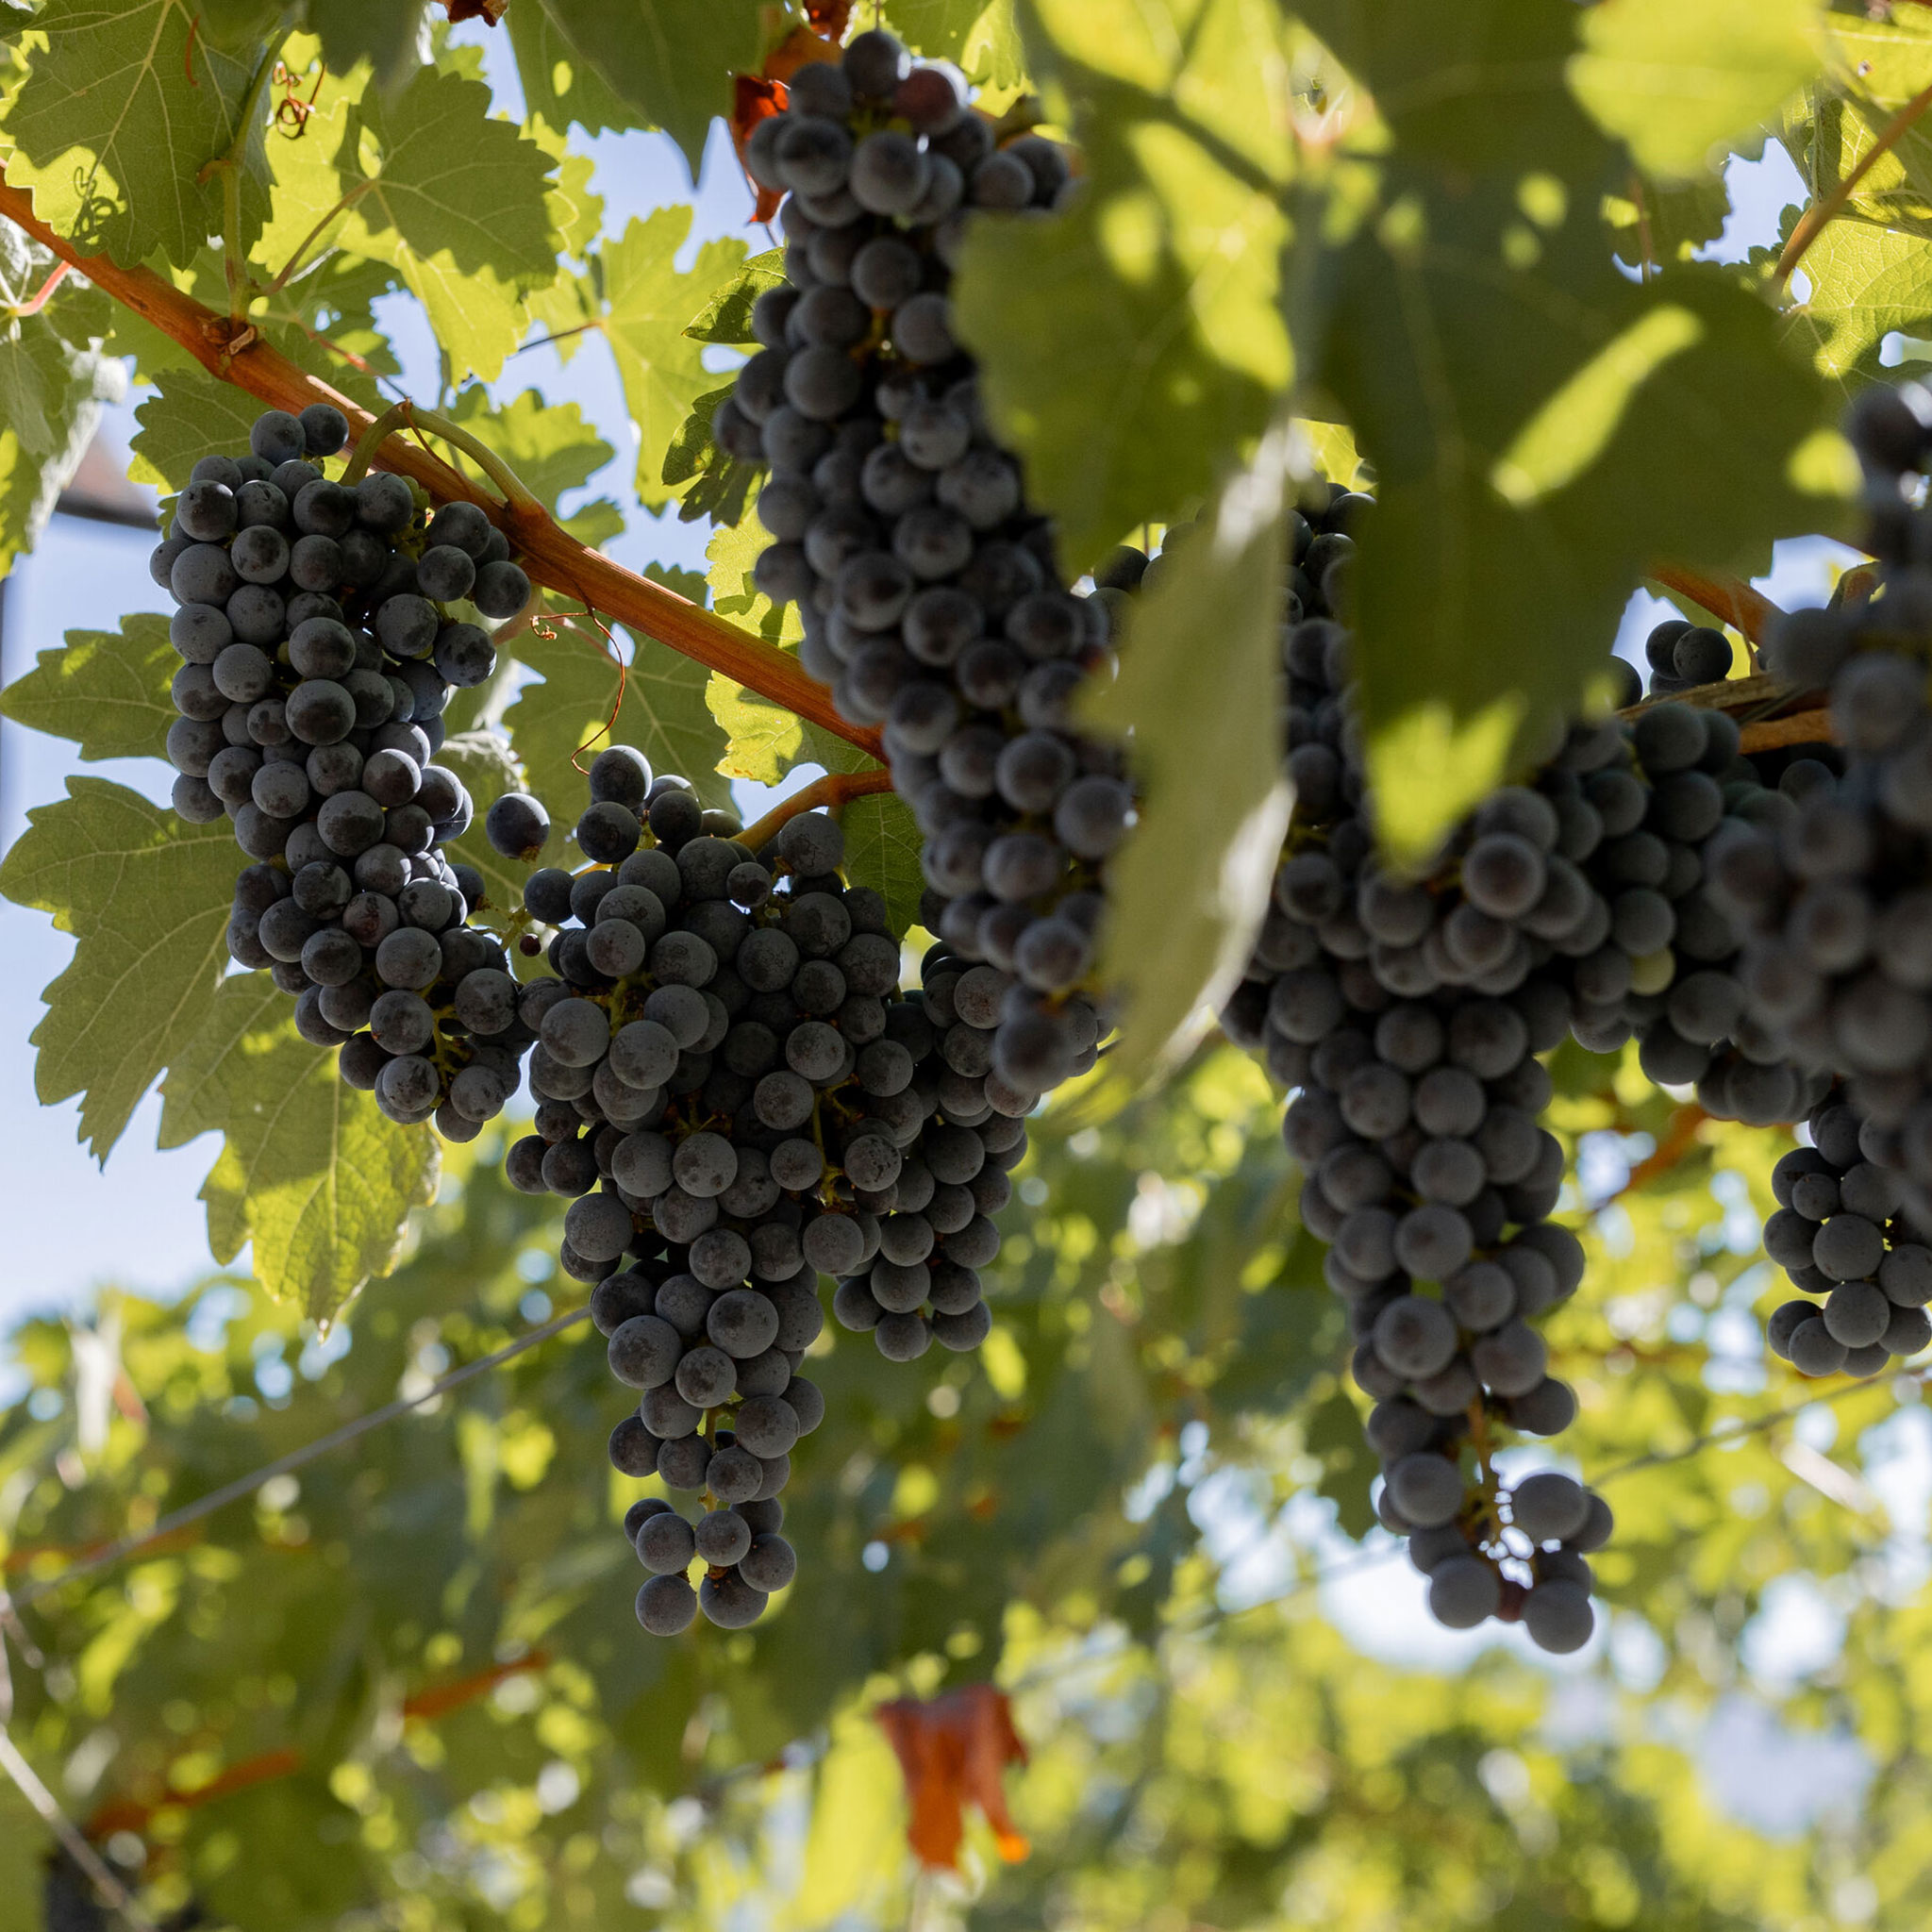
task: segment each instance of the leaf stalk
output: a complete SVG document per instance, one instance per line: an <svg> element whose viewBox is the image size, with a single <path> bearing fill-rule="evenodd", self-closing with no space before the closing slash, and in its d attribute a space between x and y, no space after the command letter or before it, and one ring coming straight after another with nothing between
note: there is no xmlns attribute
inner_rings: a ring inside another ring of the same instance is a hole
<svg viewBox="0 0 1932 1932"><path fill-rule="evenodd" d="M1932 86L1926 87L1907 103L1878 135L1873 144L1847 175L1822 201L1815 201L1800 219L1780 254L1774 274L1774 286L1782 291L1815 239L1844 208L1856 190L1882 156L1890 151L1932 104Z"/></svg>

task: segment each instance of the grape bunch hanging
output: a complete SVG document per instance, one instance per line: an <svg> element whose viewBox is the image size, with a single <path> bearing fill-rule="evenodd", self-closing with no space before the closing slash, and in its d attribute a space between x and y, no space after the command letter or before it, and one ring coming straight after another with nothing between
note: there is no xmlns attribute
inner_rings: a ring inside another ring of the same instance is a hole
<svg viewBox="0 0 1932 1932"><path fill-rule="evenodd" d="M1028 505L1020 462L990 433L979 406L974 360L957 339L948 290L968 223L1057 207L1072 181L1064 150L1036 134L996 144L992 123L966 107L949 69L912 66L891 35L871 30L855 37L839 62L808 64L791 78L787 109L759 122L744 151L753 179L784 197L785 283L758 298L752 324L759 344L713 423L720 447L771 470L757 505L774 541L758 557L755 581L774 602L797 605L805 630L800 658L849 722L882 727L894 787L919 819L928 892L921 917L963 965L987 967L999 989L987 1074L1004 1104L1018 1110L1093 1064L1106 1022L1092 981L1107 860L1126 830L1133 802L1120 749L1082 734L1071 722L1079 689L1111 658L1108 603L1066 589L1050 521Z"/></svg>
<svg viewBox="0 0 1932 1932"><path fill-rule="evenodd" d="M819 1275L836 1277L835 1316L894 1361L977 1346L991 1325L980 1277L1001 1244L994 1223L1026 1143L1024 1121L988 1097L991 1012L975 1005L969 975L933 966L923 992L900 991L900 952L877 892L844 882L841 829L824 813L798 813L755 852L730 814L704 811L688 783L615 746L590 766L591 801L574 829L586 868L533 872L524 894L555 972L523 990L517 1018L530 1034L536 1130L508 1148L506 1171L517 1188L569 1197L559 1264L587 1284L613 1375L639 1398L609 1438L616 1470L703 1500L696 1523L659 1497L634 1505L625 1528L651 1579L639 1590L638 1618L653 1634L677 1634L702 1613L724 1628L751 1624L796 1571L780 1505L795 1444L824 1419L824 1396L798 1369L823 1327ZM486 815L487 835L507 856L529 857L545 843L549 820L533 797L508 793Z"/></svg>
<svg viewBox="0 0 1932 1932"><path fill-rule="evenodd" d="M429 517L404 478L376 472L347 484L324 473L348 434L340 410L313 404L297 417L274 409L256 419L246 454L201 458L175 506L172 530L151 558L152 575L176 601L169 634L183 661L171 686L178 717L167 734L176 814L194 824L228 818L249 863L239 875L227 947L239 965L265 969L294 1000L296 1027L314 1045L341 1048L341 1074L403 1124L430 1120L451 1140L471 1140L517 1090L529 1036L516 1018L516 987L497 940L467 922L485 893L480 874L451 864L439 848L469 829L475 808L459 777L435 761L451 689L480 685L496 666L489 633L455 612L465 603L489 619L514 616L531 590L506 540L477 506L454 502Z"/></svg>

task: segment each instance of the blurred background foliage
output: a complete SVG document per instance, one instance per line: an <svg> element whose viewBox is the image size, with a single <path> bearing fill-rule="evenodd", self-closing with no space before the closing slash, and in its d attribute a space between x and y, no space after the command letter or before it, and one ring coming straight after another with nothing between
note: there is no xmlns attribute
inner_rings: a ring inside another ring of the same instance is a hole
<svg viewBox="0 0 1932 1932"><path fill-rule="evenodd" d="M65 1563L566 1311L549 1206L508 1191L485 1142L451 1174L391 1282L325 1336L220 1276L169 1303L105 1291L89 1317L27 1323L10 1341L15 1396L0 1424L0 1542L10 1590L31 1600L10 1635L17 1739L160 1913L196 1901L212 1924L286 1927L1007 1927L1782 1926L1922 1924L1927 1785L1924 1720L1924 1420L1915 1374L1807 1397L1761 1351L1752 1308L1775 1292L1755 1247L1774 1136L1700 1120L1620 1063L1565 1051L1556 1124L1571 1139L1592 1268L1552 1336L1584 1412L1561 1448L1615 1503L1620 1531L1599 1562L1607 1627L1578 1659L1536 1664L1510 1634L1454 1636L1427 1625L1418 1579L1374 1519L1341 1315L1292 1218L1293 1180L1261 1076L1225 1047L1204 1052L1164 1096L1101 1126L1041 1134L1011 1209L996 1332L982 1354L883 1373L859 1337L819 1343L828 1421L805 1447L789 1529L813 1559L758 1628L654 1645L631 1618L639 1573L615 1525L635 1493L602 1454L616 1409L595 1334L579 1325L118 1565L48 1591ZM900 1769L871 1710L987 1679L1007 1689L1030 1759L1006 1784L1029 1856L1008 1862L974 1816L958 1874L923 1874L907 1846ZM0 1932L39 1926L43 1833L10 1793L0 1813Z"/></svg>

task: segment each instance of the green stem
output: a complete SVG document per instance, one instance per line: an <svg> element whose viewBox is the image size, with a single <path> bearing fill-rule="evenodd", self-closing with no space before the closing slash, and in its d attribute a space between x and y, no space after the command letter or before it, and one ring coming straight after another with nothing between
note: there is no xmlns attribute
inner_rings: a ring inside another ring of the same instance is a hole
<svg viewBox="0 0 1932 1932"><path fill-rule="evenodd" d="M250 284L241 242L241 168L243 152L258 120L261 103L277 60L286 23L278 23L276 31L271 35L237 116L236 132L226 153L204 165L196 178L204 184L213 174L221 175L224 204L224 262L231 322L241 322L247 305L244 291Z"/></svg>
<svg viewBox="0 0 1932 1932"><path fill-rule="evenodd" d="M598 318L532 340L510 352L513 357L553 345L586 332L603 329L603 320Z"/></svg>
<svg viewBox="0 0 1932 1932"><path fill-rule="evenodd" d="M416 427L449 443L470 456L503 493L508 506L513 514L545 516L544 507L505 460L475 436L441 414L417 409L412 419Z"/></svg>
<svg viewBox="0 0 1932 1932"><path fill-rule="evenodd" d="M388 436L408 424L412 419L413 406L407 399L394 405L373 422L358 440L340 480L344 487L352 487L367 474L375 452Z"/></svg>
<svg viewBox="0 0 1932 1932"><path fill-rule="evenodd" d="M246 279L241 243L241 202L239 168L230 163L223 168L225 272L229 299L230 322L241 323L246 307L244 289Z"/></svg>
<svg viewBox="0 0 1932 1932"><path fill-rule="evenodd" d="M271 294L278 292L303 265L310 249L333 222L376 185L373 177L368 177L351 187L317 220L269 284L265 292Z"/></svg>
<svg viewBox="0 0 1932 1932"><path fill-rule="evenodd" d="M375 419L358 441L341 479L344 485L353 485L366 475L379 446L391 435L407 426L441 439L471 457L503 493L508 508L516 516L544 516L542 504L499 456L473 434L441 414L421 408L406 398Z"/></svg>

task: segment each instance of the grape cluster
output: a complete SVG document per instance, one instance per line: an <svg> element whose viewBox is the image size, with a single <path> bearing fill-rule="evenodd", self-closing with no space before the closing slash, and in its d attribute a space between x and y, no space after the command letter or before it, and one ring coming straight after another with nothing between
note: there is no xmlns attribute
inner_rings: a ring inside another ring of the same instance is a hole
<svg viewBox="0 0 1932 1932"><path fill-rule="evenodd" d="M341 1047L341 1073L401 1124L431 1119L449 1139L471 1140L516 1090L528 1036L516 1020L516 988L497 941L466 923L484 891L480 874L450 864L438 848L468 829L474 807L458 776L434 761L451 688L482 683L496 663L489 634L446 608L466 599L485 617L513 616L530 590L501 534L475 505L452 503L428 519L404 479L377 472L349 487L323 474L348 432L340 410L315 404L298 417L272 409L255 421L247 455L203 457L175 502L171 532L151 558L153 577L175 598L170 635L183 660L172 683L178 717L167 733L176 813L196 824L227 816L249 863L238 879L227 945L238 964L265 969L294 1000L297 1030L314 1044Z"/></svg>
<svg viewBox="0 0 1932 1932"><path fill-rule="evenodd" d="M571 1277L593 1284L591 1316L608 1341L611 1372L641 1399L609 1440L613 1466L708 1502L696 1524L664 1505L640 1502L625 1526L653 1579L639 1592L639 1620L654 1634L675 1634L702 1611L726 1628L752 1623L796 1562L779 1529L791 1448L823 1419L824 1398L798 1367L823 1328L818 1275L839 1277L839 1313L849 1328L870 1328L888 1358L910 1360L932 1343L970 1350L991 1327L978 1274L1000 1245L992 1222L1026 1139L1020 1119L988 1101L986 1070L961 1072L967 1019L957 1011L965 976L932 967L924 994L900 993L900 954L878 893L843 882L843 834L824 813L796 814L755 855L730 814L704 811L690 786L619 746L596 758L575 839L589 868L537 870L525 884L525 909L545 927L555 974L524 989L518 1017L538 1037L529 1064L536 1130L509 1147L506 1173L519 1189L570 1197L559 1262ZM535 800L511 793L485 818L491 841L515 857L541 847L549 826ZM685 1574L695 1559L707 1566L697 1591Z"/></svg>
<svg viewBox="0 0 1932 1932"><path fill-rule="evenodd" d="M1721 711L1662 701L1646 707L1622 726L1629 749L1585 780L1585 796L1598 813L1606 834L1584 864L1587 876L1612 914L1611 947L1575 961L1569 974L1574 1002L1573 1031L1594 1051L1612 1051L1635 1036L1643 1073L1658 1084L1694 1087L1700 1104L1711 1114L1762 1125L1802 1118L1824 1089L1790 1062L1781 1041L1751 1013L1737 974L1742 932L1710 874L1715 853L1741 830L1774 823L1790 808L1790 793L1767 788L1754 762L1740 754L1738 724Z"/></svg>
<svg viewBox="0 0 1932 1932"><path fill-rule="evenodd" d="M1394 999L1378 987L1365 1007L1350 1003L1338 990L1333 1016L1298 1004L1288 1017L1297 1031L1325 1025L1283 1125L1284 1139L1304 1170L1302 1223L1328 1246L1323 1274L1348 1307L1355 1380L1374 1401L1366 1430L1386 1474L1378 1507L1385 1525L1400 1533L1441 1532L1411 1546L1419 1565L1474 1557L1491 1580L1485 1594L1468 1574L1430 1600L1440 1618L1461 1626L1519 1607L1509 1593L1484 1442L1496 1424L1537 1436L1557 1435L1575 1416L1574 1394L1548 1372L1547 1349L1534 1324L1580 1285L1584 1255L1574 1234L1550 1220L1564 1173L1561 1145L1537 1124L1551 1084L1535 1052L1553 1046L1562 1015L1543 1002L1441 989L1421 999ZM1574 1624L1538 1613L1528 1627L1547 1648L1573 1648L1589 1635L1589 1617L1568 1641Z"/></svg>
<svg viewBox="0 0 1932 1932"><path fill-rule="evenodd" d="M936 1104L914 1146L913 1174L899 1176L897 1209L879 1224L878 1252L862 1273L841 1268L832 1310L843 1328L873 1334L880 1352L895 1361L915 1359L936 1340L956 1351L975 1347L991 1328L979 1274L997 1255L1001 1238L991 1219L1011 1198L1009 1174L1027 1148L1024 1119L1033 1096L1012 1093L991 1068L999 1022L1012 980L993 965L958 958L941 941L924 956L918 1005L931 1043L920 1068Z"/></svg>
<svg viewBox="0 0 1932 1932"><path fill-rule="evenodd" d="M1541 1059L1578 1019L1630 1029L1636 959L1663 951L1650 974L1667 985L1674 901L1625 901L1648 868L1626 864L1621 844L1660 811L1636 750L1615 721L1569 732L1531 784L1500 790L1462 824L1424 878L1402 878L1379 863L1352 681L1350 634L1332 613L1346 608L1353 536L1373 510L1367 498L1316 488L1292 516L1290 553L1299 571L1284 588L1285 759L1296 804L1256 956L1223 1016L1229 1037L1260 1054L1292 1097L1283 1137L1305 1172L1302 1222L1327 1248L1324 1275L1348 1307L1357 1382L1375 1401L1366 1431L1385 1471L1378 1510L1431 1579L1430 1607L1443 1623L1466 1628L1493 1614L1523 1622L1545 1649L1575 1649L1593 1628L1584 1552L1608 1536L1608 1511L1566 1476L1532 1476L1512 1495L1497 1486L1489 1454L1493 1430L1554 1436L1575 1415L1573 1392L1552 1375L1537 1322L1580 1285L1584 1256L1574 1234L1551 1222L1565 1171L1562 1145L1539 1124L1552 1088ZM1723 807L1714 785L1704 804L1713 827ZM1678 867L1676 898L1700 875Z"/></svg>
<svg viewBox="0 0 1932 1932"><path fill-rule="evenodd" d="M1932 574L1923 562L1932 521L1911 493L1932 454L1932 398L1910 389L1868 391L1854 408L1848 430L1864 461L1877 569L1875 593L1780 616L1766 638L1766 662L1775 676L1807 690L1828 686L1833 730L1843 750L1840 770L1822 760L1796 760L1785 775L1788 803L1774 822L1735 830L1713 856L1714 880L1748 938L1738 972L1748 1011L1815 1080L1840 1075L1859 1114L1896 1134L1895 1150L1907 1174L1907 1206L1932 1229L1932 715L1928 715L1926 648L1932 637Z"/></svg>
<svg viewBox="0 0 1932 1932"><path fill-rule="evenodd" d="M1678 618L1662 621L1651 630L1644 644L1649 693L1653 698L1671 696L1691 689L1728 680L1733 672L1733 647L1723 630ZM1642 694L1644 681L1635 668L1620 660L1612 660L1612 675L1618 681L1618 708L1634 706Z"/></svg>
<svg viewBox="0 0 1932 1932"><path fill-rule="evenodd" d="M991 1042L993 1073L1013 1091L1037 1096L1092 1065L1102 1024L1090 995L1106 860L1125 831L1133 804L1121 752L1073 728L1074 694L1110 658L1107 602L1064 588L1050 521L1027 507L1020 464L991 437L978 405L974 364L955 337L948 288L966 224L979 211L1021 212L1057 207L1071 187L1064 149L1034 134L996 145L991 122L965 108L949 70L908 67L899 42L876 29L855 37L839 64L809 64L791 77L788 109L760 122L745 147L745 165L759 185L783 193L786 282L758 298L752 324L758 343L713 423L721 448L771 470L757 508L774 541L758 559L756 582L775 603L798 605L805 626L800 658L852 723L881 726L895 788L920 821L928 891L922 918L964 960L989 963L1009 980Z"/></svg>
<svg viewBox="0 0 1932 1932"><path fill-rule="evenodd" d="M1764 1226L1764 1249L1801 1291L1824 1301L1790 1300L1775 1309L1767 1324L1770 1347L1805 1375L1874 1374L1895 1357L1911 1356L1932 1342L1932 1322L1924 1310L1932 1297L1932 1250L1904 1214L1907 1184L1896 1169L1896 1138L1834 1092L1808 1119L1810 1145L1791 1149L1774 1168L1771 1184L1778 1206Z"/></svg>

